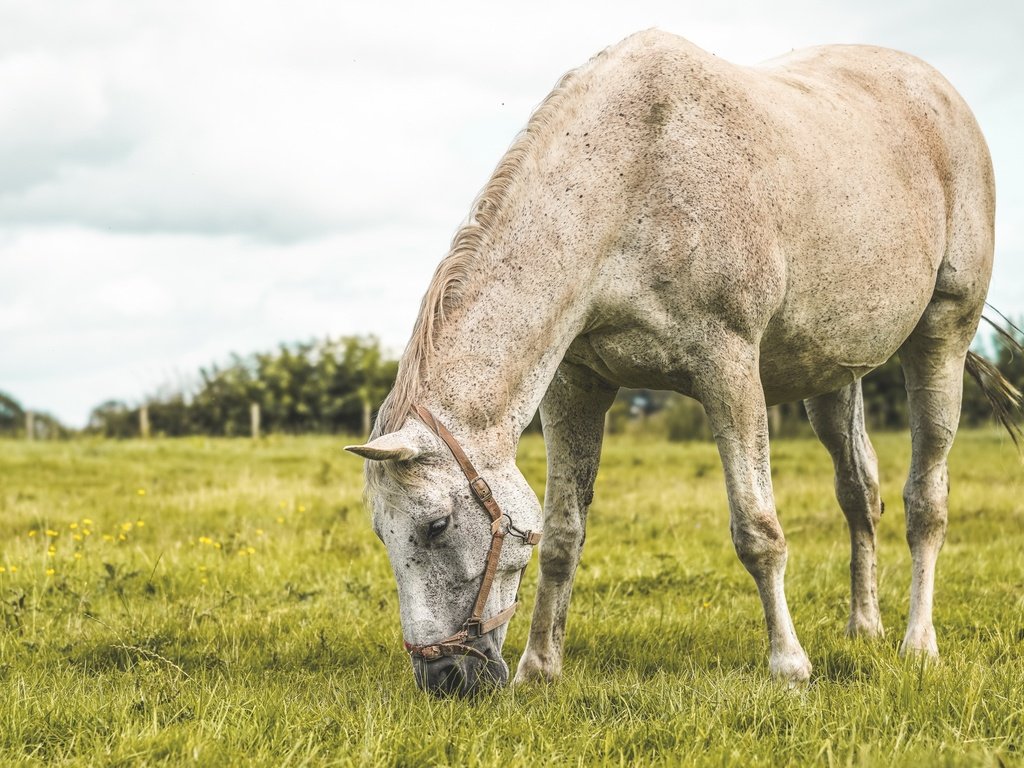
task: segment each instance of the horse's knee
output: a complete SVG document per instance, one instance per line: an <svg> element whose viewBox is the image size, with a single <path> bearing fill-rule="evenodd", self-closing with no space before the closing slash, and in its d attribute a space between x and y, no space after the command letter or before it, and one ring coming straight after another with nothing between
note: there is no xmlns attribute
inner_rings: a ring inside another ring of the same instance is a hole
<svg viewBox="0 0 1024 768"><path fill-rule="evenodd" d="M948 474L944 470L919 478L910 478L904 489L904 500L906 513L907 541L912 547L918 544L929 542L936 542L940 544L944 541L948 523Z"/></svg>
<svg viewBox="0 0 1024 768"><path fill-rule="evenodd" d="M540 546L540 565L543 576L548 579L563 581L571 577L575 570L585 538L584 522L581 515L577 514L557 515L545 521L544 537Z"/></svg>
<svg viewBox="0 0 1024 768"><path fill-rule="evenodd" d="M787 556L787 544L780 525L774 514L761 513L734 517L731 526L732 537L738 557L747 570L756 577L760 575L775 571L784 566Z"/></svg>
<svg viewBox="0 0 1024 768"><path fill-rule="evenodd" d="M912 548L919 545L930 543L942 544L945 538L948 522L948 517L945 508L929 507L914 509L908 505L906 533L907 542Z"/></svg>

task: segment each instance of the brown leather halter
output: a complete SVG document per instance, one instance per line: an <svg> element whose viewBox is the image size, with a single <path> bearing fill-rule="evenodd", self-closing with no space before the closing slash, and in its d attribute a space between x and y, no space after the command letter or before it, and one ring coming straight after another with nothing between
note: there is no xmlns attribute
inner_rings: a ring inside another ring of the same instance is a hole
<svg viewBox="0 0 1024 768"><path fill-rule="evenodd" d="M468 481L471 491L490 516L492 536L480 588L470 616L458 632L435 643L424 645L415 645L405 642L405 648L412 656L431 661L445 656L468 655L487 661L487 657L480 651L466 643L487 634L510 620L518 605L517 601L485 621L482 617L498 567L504 538L509 535L519 538L526 544L533 546L540 542L542 533L517 529L510 516L503 512L495 499L487 482L479 474L451 432L424 407L414 404L410 407L419 419L447 445Z"/></svg>

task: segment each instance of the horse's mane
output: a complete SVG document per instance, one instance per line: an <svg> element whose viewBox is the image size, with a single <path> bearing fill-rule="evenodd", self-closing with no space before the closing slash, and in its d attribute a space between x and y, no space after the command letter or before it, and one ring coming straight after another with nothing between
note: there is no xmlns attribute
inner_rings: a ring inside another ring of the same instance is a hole
<svg viewBox="0 0 1024 768"><path fill-rule="evenodd" d="M531 116L525 128L520 131L483 189L474 201L467 219L454 235L448 255L441 261L424 296L411 338L400 361L395 386L379 410L373 436L395 431L401 427L418 395L425 372L433 355L435 334L465 295L471 277L494 233L509 214L509 203L518 184L525 176L538 144L551 133L552 126L571 96L576 94L581 84L580 73L601 56L603 51L585 65L566 73Z"/></svg>

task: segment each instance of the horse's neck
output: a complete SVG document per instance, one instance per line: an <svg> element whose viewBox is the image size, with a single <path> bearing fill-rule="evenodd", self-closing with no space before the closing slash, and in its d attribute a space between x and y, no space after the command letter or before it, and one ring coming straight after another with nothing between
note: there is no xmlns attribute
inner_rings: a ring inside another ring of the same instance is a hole
<svg viewBox="0 0 1024 768"><path fill-rule="evenodd" d="M584 325L586 308L586 277L570 269L551 251L537 244L480 269L460 306L439 329L426 381L426 395L457 427L472 434L494 461L512 458L520 435L531 420L565 352Z"/></svg>
<svg viewBox="0 0 1024 768"><path fill-rule="evenodd" d="M573 152L551 146L551 142L562 143L569 134L562 123L576 118L567 105L576 97L572 85L559 87L532 118L526 133L506 155L483 193L488 206L474 211L481 230L464 239L472 247L479 241L479 257L468 266L469 275L460 288L460 299L436 329L430 363L421 372L422 397L503 459L512 457L521 432L528 425L568 347L586 325L600 253L603 222L615 220L612 209L616 196L608 193L615 176L581 173ZM577 142L587 133L576 128Z"/></svg>

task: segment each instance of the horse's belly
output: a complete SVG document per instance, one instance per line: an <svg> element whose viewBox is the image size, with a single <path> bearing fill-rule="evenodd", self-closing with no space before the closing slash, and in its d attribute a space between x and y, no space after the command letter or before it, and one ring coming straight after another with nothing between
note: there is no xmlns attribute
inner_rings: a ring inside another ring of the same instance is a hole
<svg viewBox="0 0 1024 768"><path fill-rule="evenodd" d="M879 354L876 348L863 355L849 354L841 358L833 352L822 350L820 355L811 354L809 348L795 349L788 354L782 349L762 350L761 365L761 377L766 403L770 405L801 400L837 390L849 384L883 364L898 348L901 340L894 340L885 347L887 354Z"/></svg>
<svg viewBox="0 0 1024 768"><path fill-rule="evenodd" d="M884 364L899 348L916 326L931 297L934 278L926 269L924 273L893 290L864 293L854 290L838 295L831 301L803 303L788 301L766 328L760 344L760 374L767 404L794 401L837 390Z"/></svg>
<svg viewBox="0 0 1024 768"><path fill-rule="evenodd" d="M886 288L877 285L832 283L830 291L821 291L815 280L791 285L784 302L768 323L760 339L760 374L767 404L794 401L837 390L888 361L914 329L932 296L935 274L931 264L921 264L918 269L890 277ZM566 354L567 361L585 366L618 386L673 390L694 396L694 380L707 366L708 357L720 353L722 342L697 329L721 326L720 318L694 317L653 302L619 327L598 329L576 339ZM649 311L656 306L662 311Z"/></svg>
<svg viewBox="0 0 1024 768"><path fill-rule="evenodd" d="M886 362L897 351L917 325L935 291L937 273L942 259L941 238L930 241L908 238L886 251L882 242L866 253L850 246L845 252L789 260L790 272L785 299L766 325L760 339L760 373L767 403L788 402L838 390ZM885 258L874 259L875 254L884 254Z"/></svg>

